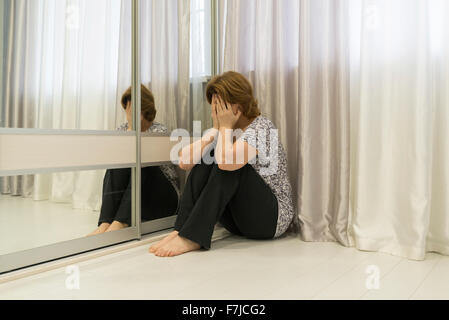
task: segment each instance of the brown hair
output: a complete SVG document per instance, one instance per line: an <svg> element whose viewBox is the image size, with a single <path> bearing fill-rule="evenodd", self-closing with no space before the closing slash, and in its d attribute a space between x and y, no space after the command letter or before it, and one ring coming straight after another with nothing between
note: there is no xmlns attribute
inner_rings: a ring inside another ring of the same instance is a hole
<svg viewBox="0 0 449 320"><path fill-rule="evenodd" d="M155 106L154 97L151 91L143 85L141 85L141 113L145 120L152 122L155 119L157 110L156 112ZM126 90L121 99L121 103L122 107L126 110L127 105L131 100L131 96L132 86Z"/></svg>
<svg viewBox="0 0 449 320"><path fill-rule="evenodd" d="M257 100L253 97L253 89L249 81L244 76L237 72L229 71L213 78L208 84L206 92L207 101L211 104L212 100L214 94L218 94L224 101L233 104L240 104L243 115L250 119L253 119L261 114L259 109Z"/></svg>

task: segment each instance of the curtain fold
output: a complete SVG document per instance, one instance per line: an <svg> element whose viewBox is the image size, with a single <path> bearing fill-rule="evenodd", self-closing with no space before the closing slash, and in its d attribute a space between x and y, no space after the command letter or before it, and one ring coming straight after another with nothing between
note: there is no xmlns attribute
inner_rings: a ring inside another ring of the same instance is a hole
<svg viewBox="0 0 449 320"><path fill-rule="evenodd" d="M150 88L154 95L157 112L156 120L166 125L170 131L179 127L188 127L191 122L189 108L189 72L190 8L190 1L180 0L141 0L140 4L141 24L141 81ZM119 87L127 88L131 82L131 59L120 59L119 64L121 69ZM130 8L130 2L124 3Z"/></svg>
<svg viewBox="0 0 449 320"><path fill-rule="evenodd" d="M348 245L347 230L349 179L349 107L347 102L349 95L349 73L347 52L346 20L345 7L343 1L246 1L228 0L220 10L224 27L222 33L224 39L222 71L235 70L246 75L252 81L262 113L268 116L278 127L281 140L287 152L290 178L296 198L295 202L299 214L295 219L293 229L300 227L302 239L310 241L337 240Z"/></svg>
<svg viewBox="0 0 449 320"><path fill-rule="evenodd" d="M351 225L350 231L353 244L360 249L382 251L418 260L424 259L426 251L436 251L449 254L449 207L447 202L449 177L444 166L449 151L447 125L449 121L447 110L449 103L446 93L449 76L447 58L449 54L447 43L448 21L444 18L449 12L447 1L398 0L394 1L363 1L360 12L368 12L370 20L361 21L359 43L354 43L354 48L360 51L360 58L352 62L354 81L360 85L352 91L354 103L351 108L353 125L351 147L352 152Z"/></svg>
<svg viewBox="0 0 449 320"><path fill-rule="evenodd" d="M449 171L445 165L449 157L448 114L449 53L448 23L449 4L443 0L367 0L359 1L349 0L251 1L225 0L220 7L220 43L222 71L235 70L247 76L253 84L262 110L279 128L282 141L287 150L291 181L295 191L301 239L308 241L334 241L363 250L380 251L419 260L424 258L427 250L448 254L449 238Z"/></svg>
<svg viewBox="0 0 449 320"><path fill-rule="evenodd" d="M297 193L298 188L297 169L295 165L299 160L299 146L296 142L300 132L297 121L299 114L298 106L299 94L298 44L299 34L299 2L295 0L278 1L248 1L226 0L219 5L220 35L220 58L220 72L234 70L243 74L252 82L261 112L273 121L279 130L279 136L287 152L289 167L289 173L293 191ZM299 228L299 220L295 217L295 227Z"/></svg>
<svg viewBox="0 0 449 320"><path fill-rule="evenodd" d="M211 14L211 2L202 0L191 0L190 3L190 90L190 105L188 111L192 112L192 120L201 124L201 133L213 126L210 106L207 101L206 96L206 87L212 73L212 64L211 60L212 54L211 35L212 29ZM194 129L189 127L181 127L189 130Z"/></svg>
<svg viewBox="0 0 449 320"><path fill-rule="evenodd" d="M348 25L348 2L344 0L336 1L320 0L316 1L302 1L298 17L301 22L299 38L299 70L300 76L299 97L299 115L301 148L299 152L302 160L297 168L300 173L297 178L302 190L299 194L298 212L301 223L301 239L308 241L338 241L344 245L349 245L348 233L349 187L349 142L350 137L349 114L349 88Z"/></svg>
<svg viewBox="0 0 449 320"><path fill-rule="evenodd" d="M36 100L23 94L25 90L35 93L35 77L33 76L37 71L34 65L35 57L30 53L34 50L38 50L38 43L30 44L28 40L39 35L39 29L31 26L38 21L31 11L38 9L37 3L27 3L23 1L11 2L13 1L7 1L3 4L5 12L4 16L2 17L4 42L3 47L5 55L3 58L2 89L2 116L1 123L2 127L17 128L28 128L33 127L36 116L34 106ZM4 177L0 178L0 193L5 194L10 194L14 196L21 195L29 196L32 192L33 180L33 176L25 175L26 176Z"/></svg>

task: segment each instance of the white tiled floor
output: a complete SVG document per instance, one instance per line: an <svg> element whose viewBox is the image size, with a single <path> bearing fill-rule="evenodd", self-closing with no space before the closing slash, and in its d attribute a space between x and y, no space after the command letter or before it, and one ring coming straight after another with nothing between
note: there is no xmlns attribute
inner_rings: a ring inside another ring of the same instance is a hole
<svg viewBox="0 0 449 320"><path fill-rule="evenodd" d="M5 195L0 195L0 255L11 253L52 244L83 237L95 230L98 220L99 212L89 210L73 209L71 204L59 203L48 201L34 201L30 198L16 197Z"/></svg>
<svg viewBox="0 0 449 320"><path fill-rule="evenodd" d="M364 252L351 248L346 248L334 243L306 243L292 236L270 241L255 241L233 236L213 242L212 250L207 251L198 251L172 258L159 258L147 253L148 245L142 246L118 253L87 261L79 264L80 276L80 290L68 290L65 285L67 275L63 268L0 285L0 299L449 299L449 257L436 254L428 254L425 261L420 262L408 260L382 253ZM367 267L375 265L380 273L379 289L366 289Z"/></svg>

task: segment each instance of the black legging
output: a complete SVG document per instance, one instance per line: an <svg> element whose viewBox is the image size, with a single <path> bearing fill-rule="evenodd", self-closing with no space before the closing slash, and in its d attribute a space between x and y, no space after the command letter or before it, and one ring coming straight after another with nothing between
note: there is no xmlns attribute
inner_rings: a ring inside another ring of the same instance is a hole
<svg viewBox="0 0 449 320"><path fill-rule="evenodd" d="M195 166L191 171L186 183L185 189L181 198L175 229L182 236L199 244L206 249L210 249L211 239L215 224L219 221L226 229L232 233L255 239L271 239L275 236L278 214L278 208L277 199L270 188L249 163L237 171L224 171L219 169L217 164L208 165L203 163Z"/></svg>
<svg viewBox="0 0 449 320"><path fill-rule="evenodd" d="M153 220L174 215L176 212L178 204L178 196L173 186L163 173L159 167L146 167L141 169L141 215L142 221ZM103 200L99 219L98 226L103 223L112 223L114 220L131 226L131 193L132 189L131 182L131 169L126 168L124 169L115 169L107 170L103 182Z"/></svg>

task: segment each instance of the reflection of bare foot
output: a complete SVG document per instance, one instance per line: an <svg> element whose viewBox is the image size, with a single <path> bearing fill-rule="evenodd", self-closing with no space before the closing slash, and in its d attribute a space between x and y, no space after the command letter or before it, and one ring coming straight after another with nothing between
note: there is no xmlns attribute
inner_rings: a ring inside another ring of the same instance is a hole
<svg viewBox="0 0 449 320"><path fill-rule="evenodd" d="M158 249L155 253L156 256L163 257L171 257L175 256L192 251L200 249L201 246L197 243L190 240L182 237L178 235L170 241L165 244Z"/></svg>
<svg viewBox="0 0 449 320"><path fill-rule="evenodd" d="M122 223L118 221L113 221L113 222L106 231L107 232L115 231L123 229L128 227L129 226L125 223Z"/></svg>
<svg viewBox="0 0 449 320"><path fill-rule="evenodd" d="M178 231L173 231L161 240L151 246L150 245L149 252L151 253L155 253L158 248L159 250L159 248L167 243L178 235Z"/></svg>
<svg viewBox="0 0 449 320"><path fill-rule="evenodd" d="M88 234L88 236L91 236L99 234L106 232L107 228L108 229L110 225L109 223L102 223L97 229L92 232L93 233Z"/></svg>

